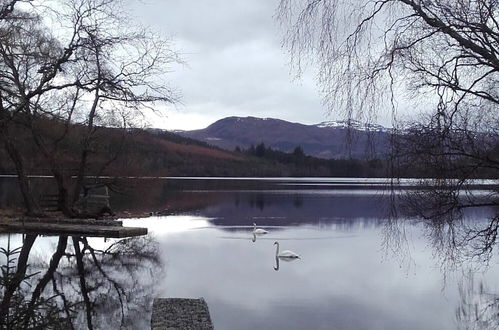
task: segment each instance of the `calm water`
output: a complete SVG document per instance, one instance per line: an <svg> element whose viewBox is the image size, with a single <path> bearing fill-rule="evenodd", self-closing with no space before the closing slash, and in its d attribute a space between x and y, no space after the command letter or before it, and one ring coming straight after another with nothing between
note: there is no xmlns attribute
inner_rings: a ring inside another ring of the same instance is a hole
<svg viewBox="0 0 499 330"><path fill-rule="evenodd" d="M88 327L85 300L94 302L92 313L93 327L105 329L125 325L130 329L148 328L151 299L155 297L206 298L216 329L496 329L499 325L499 267L496 249L487 255L475 253L482 247L475 241L462 239L470 229L485 228L497 211L490 208L474 208L442 226L431 225L426 221L391 214L390 192L356 185L333 187L325 181L311 181L303 188L303 182L277 181L267 184L213 183L179 180L173 187L150 188L169 200L143 201L152 212L162 211L167 215L125 220L125 225L149 227L149 236L120 241L97 238L79 239L87 284L93 290L82 290L77 261L72 261L71 256L62 259L53 281L77 306L77 322L81 328ZM37 237L29 256L30 272L47 272L49 261L58 244L59 237ZM280 242L281 250L289 249L299 254L302 259L286 262L276 260L274 241ZM252 231L253 222L269 231L268 235L253 237ZM20 235L10 235L11 247L22 245ZM73 240L69 238L67 251L76 256ZM6 247L8 236L0 236L1 246ZM121 294L116 285L128 288ZM47 294L53 293L53 286L47 286Z"/></svg>

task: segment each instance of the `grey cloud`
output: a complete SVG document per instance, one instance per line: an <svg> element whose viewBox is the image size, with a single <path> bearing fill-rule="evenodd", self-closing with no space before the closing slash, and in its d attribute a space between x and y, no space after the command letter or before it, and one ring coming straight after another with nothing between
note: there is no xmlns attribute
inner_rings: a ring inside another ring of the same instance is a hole
<svg viewBox="0 0 499 330"><path fill-rule="evenodd" d="M273 38L272 33L276 22L272 18L277 5L277 1L261 0L256 1L238 0L229 1L217 0L200 1L196 0L149 0L138 12L152 25L158 23L164 27L167 32L207 48L216 47L224 47L229 44L237 43L245 40L266 37Z"/></svg>
<svg viewBox="0 0 499 330"><path fill-rule="evenodd" d="M199 129L208 123L227 116L248 116L271 117L310 124L326 120L325 111L313 74L309 71L300 81L294 81L289 66L289 57L281 47L279 30L273 16L278 5L278 0L237 0L233 1L211 0L204 1L184 0L149 0L135 8L135 15L145 23L172 36L177 48L186 62L186 66L176 66L171 76L172 84L183 92L181 112L205 118L204 123L199 122ZM172 122L176 113L172 112L170 117ZM184 129L176 124L176 129ZM189 123L191 129L193 123Z"/></svg>

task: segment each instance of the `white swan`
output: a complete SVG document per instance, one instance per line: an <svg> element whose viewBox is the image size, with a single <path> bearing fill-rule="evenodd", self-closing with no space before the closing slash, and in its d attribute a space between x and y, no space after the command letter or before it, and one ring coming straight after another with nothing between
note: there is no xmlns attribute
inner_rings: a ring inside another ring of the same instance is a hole
<svg viewBox="0 0 499 330"><path fill-rule="evenodd" d="M291 251L287 250L283 251L280 253L279 252L279 244L277 241L273 243L275 244L273 245L277 245L276 254L276 258L285 259L283 260L290 259L300 259L300 256L297 254Z"/></svg>
<svg viewBox="0 0 499 330"><path fill-rule="evenodd" d="M253 232L253 234L257 235L261 235L266 234L269 232L261 228L257 228L256 225L256 223L253 223L254 227Z"/></svg>

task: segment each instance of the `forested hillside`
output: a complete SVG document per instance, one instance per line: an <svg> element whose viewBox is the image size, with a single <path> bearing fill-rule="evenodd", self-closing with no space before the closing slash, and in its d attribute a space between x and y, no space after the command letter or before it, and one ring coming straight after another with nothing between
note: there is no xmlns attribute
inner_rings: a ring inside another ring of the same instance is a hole
<svg viewBox="0 0 499 330"><path fill-rule="evenodd" d="M91 144L87 175L133 176L369 176L387 176L387 170L384 161L378 160L367 161L355 160L327 160L304 155L300 145L291 153L284 153L262 145L232 152L225 151L196 140L184 137L167 131L134 129L125 132L120 129L105 128L99 127L94 134L96 143ZM29 159L24 159L28 174L51 175L50 167L43 155L32 142L29 131L18 126L18 141L24 155L29 155ZM65 157L62 163L64 173L71 175L76 172L80 150L79 144L81 131L78 127L73 127L71 134L66 140L64 145L58 147L58 152ZM0 173L5 174L15 174L14 165L4 149L0 149ZM65 128L56 122L47 120L43 134L52 139ZM67 156L74 154L74 158Z"/></svg>

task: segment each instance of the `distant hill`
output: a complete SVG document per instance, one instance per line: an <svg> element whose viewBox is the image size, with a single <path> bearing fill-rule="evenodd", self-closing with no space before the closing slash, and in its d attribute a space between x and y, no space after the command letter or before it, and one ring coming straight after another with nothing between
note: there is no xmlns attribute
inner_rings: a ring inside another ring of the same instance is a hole
<svg viewBox="0 0 499 330"><path fill-rule="evenodd" d="M159 129L128 129L124 137L122 130L103 127L97 127L94 136L99 142L93 144L92 152L88 155L87 175L123 176L246 176L370 176L377 177L386 175L386 162L381 159L365 161L361 160L330 160L305 156L302 152L285 153L268 146L263 146L238 152L223 150L215 146L211 146L204 142ZM51 175L50 164L33 142L30 132L23 126L17 128L18 147L24 159L27 173L34 175ZM59 155L58 160L67 175L75 175L78 168L80 155L82 127L70 126L70 132L58 150L53 150ZM42 132L46 140L57 138L60 131L64 131L66 127L56 120L40 119ZM0 174L15 174L15 167L0 143Z"/></svg>
<svg viewBox="0 0 499 330"><path fill-rule="evenodd" d="M157 130L128 129L123 137L123 130L111 128L97 127L94 135L98 142L93 145L92 151L88 157L88 173L92 175L100 174L114 176L151 176L184 175L221 175L225 173L241 171L240 166L248 161L246 156L226 151L196 140L180 136L170 132ZM29 132L20 126L17 131L18 145L25 162L25 166L28 173L34 175L51 175L50 166L47 160L33 142ZM58 151L58 158L67 173L75 176L80 160L80 140L81 128L77 126L71 126L70 132ZM0 174L12 174L16 173L14 165L2 145L0 143ZM48 142L52 134L61 130L61 124L55 120L44 120L45 137ZM99 173L106 163L105 172ZM53 144L48 144L50 149Z"/></svg>
<svg viewBox="0 0 499 330"><path fill-rule="evenodd" d="M243 117L227 117L216 122L204 129L189 131L177 131L176 133L186 137L193 138L224 149L233 150L237 147L245 149L263 142L268 147L285 152L292 152L297 146L301 146L305 154L326 159L343 159L352 157L357 159L382 158L387 153L389 142L389 129L376 125L363 125L358 122L353 122L333 121L323 122L316 125L307 125L269 118Z"/></svg>

